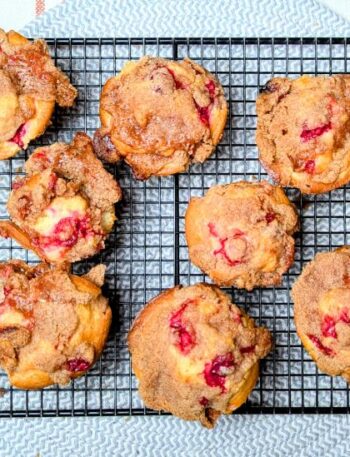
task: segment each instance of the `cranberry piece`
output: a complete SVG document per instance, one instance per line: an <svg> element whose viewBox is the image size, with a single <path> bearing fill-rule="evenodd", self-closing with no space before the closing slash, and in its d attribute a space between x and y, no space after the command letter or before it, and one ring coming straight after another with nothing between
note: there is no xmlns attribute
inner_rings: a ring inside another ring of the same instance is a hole
<svg viewBox="0 0 350 457"><path fill-rule="evenodd" d="M214 99L216 86L213 80L211 80L205 84L205 86L207 89L209 93L209 95L212 101Z"/></svg>
<svg viewBox="0 0 350 457"><path fill-rule="evenodd" d="M37 161L41 169L43 169L47 168L50 164L50 160L44 151L40 151L36 153L35 153L31 156L32 158L33 159Z"/></svg>
<svg viewBox="0 0 350 457"><path fill-rule="evenodd" d="M184 84L177 79L175 74L174 71L167 67L165 67L172 77L174 81L175 87L177 89L185 89L185 88Z"/></svg>
<svg viewBox="0 0 350 457"><path fill-rule="evenodd" d="M72 216L61 219L56 225L52 234L54 235L42 236L37 239L33 240L34 244L42 248L59 247L65 247L69 248L74 246L78 241L80 239L95 235L102 235L104 234L94 231L90 226L90 221L89 217L80 218Z"/></svg>
<svg viewBox="0 0 350 457"><path fill-rule="evenodd" d="M51 174L49 178L48 185L48 189L52 191L55 187L57 182L58 177L57 176L55 173L51 173Z"/></svg>
<svg viewBox="0 0 350 457"><path fill-rule="evenodd" d="M67 370L74 373L78 372L82 372L88 370L91 365L90 362L89 362L82 358L74 358L76 359L71 359L67 361L65 366Z"/></svg>
<svg viewBox="0 0 350 457"><path fill-rule="evenodd" d="M195 105L199 115L201 122L207 126L209 126L209 121L210 115L209 106L204 107L200 107L195 101Z"/></svg>
<svg viewBox="0 0 350 457"><path fill-rule="evenodd" d="M313 160L307 160L304 167L304 171L308 173L309 174L313 174L315 170L315 161Z"/></svg>
<svg viewBox="0 0 350 457"><path fill-rule="evenodd" d="M229 265L233 267L237 265L242 263L242 261L240 260L235 259L231 259L227 252L226 248L226 244L229 239L228 237L224 238L220 238L217 231L215 226L212 222L208 224L209 233L215 238L217 238L220 244L220 248L216 249L213 253L215 255L222 255L225 260L228 264ZM237 228L231 238L237 238L241 237L245 234Z"/></svg>
<svg viewBox="0 0 350 457"><path fill-rule="evenodd" d="M313 342L317 349L318 349L326 355L331 357L335 355L334 351L330 348L323 345L323 344L317 336L311 334L307 334L308 338Z"/></svg>
<svg viewBox="0 0 350 457"><path fill-rule="evenodd" d="M34 154L33 154L32 158L34 158L36 160L44 160L42 159L46 160L47 158L46 154L44 152L40 151L41 152L38 152Z"/></svg>
<svg viewBox="0 0 350 457"><path fill-rule="evenodd" d="M218 238L219 236L214 223L210 222L208 225L209 232L213 237L217 237Z"/></svg>
<svg viewBox="0 0 350 457"><path fill-rule="evenodd" d="M22 124L18 129L15 134L14 137L9 140L11 142L16 143L20 148L24 148L23 137L26 133L26 129L25 124Z"/></svg>
<svg viewBox="0 0 350 457"><path fill-rule="evenodd" d="M3 288L3 292L5 297L7 297L10 293L12 289L10 286L6 285Z"/></svg>
<svg viewBox="0 0 350 457"><path fill-rule="evenodd" d="M249 346L240 348L240 353L242 354L246 354L253 353L255 350L255 345L253 345Z"/></svg>
<svg viewBox="0 0 350 457"><path fill-rule="evenodd" d="M347 324L350 324L350 320L349 311L348 309L343 309L340 314L339 316L339 320Z"/></svg>
<svg viewBox="0 0 350 457"><path fill-rule="evenodd" d="M309 128L304 127L300 135L302 142L307 142L322 135L328 131L332 128L331 122L328 122L328 123L317 127L312 129L307 129Z"/></svg>
<svg viewBox="0 0 350 457"><path fill-rule="evenodd" d="M240 324L242 323L242 319L240 314L236 313L232 313L232 320L237 323Z"/></svg>
<svg viewBox="0 0 350 457"><path fill-rule="evenodd" d="M233 355L230 351L229 353L215 357L212 361L205 364L204 373L204 377L207 384L211 387L220 387L223 394L226 390L225 386L226 376L233 370L234 366L234 359Z"/></svg>
<svg viewBox="0 0 350 457"><path fill-rule="evenodd" d="M13 182L11 187L12 187L13 190L16 190L20 188L24 185L24 180L22 179L23 180L18 180Z"/></svg>
<svg viewBox="0 0 350 457"><path fill-rule="evenodd" d="M205 407L207 407L209 403L209 400L205 397L204 396L199 400L199 404Z"/></svg>
<svg viewBox="0 0 350 457"><path fill-rule="evenodd" d="M276 214L275 213L271 211L266 214L265 218L268 224L272 222L276 218Z"/></svg>
<svg viewBox="0 0 350 457"><path fill-rule="evenodd" d="M185 324L184 322L183 315L189 304L194 302L192 300L188 300L183 303L179 310L173 313L170 317L170 327L175 335L177 336L177 340L176 345L181 352L186 355L190 352L195 345L195 333L192 327L189 323Z"/></svg>
<svg viewBox="0 0 350 457"><path fill-rule="evenodd" d="M323 320L321 327L322 332L323 336L328 337L336 338L337 336L336 330L335 328L336 322L334 318L328 315L326 315Z"/></svg>

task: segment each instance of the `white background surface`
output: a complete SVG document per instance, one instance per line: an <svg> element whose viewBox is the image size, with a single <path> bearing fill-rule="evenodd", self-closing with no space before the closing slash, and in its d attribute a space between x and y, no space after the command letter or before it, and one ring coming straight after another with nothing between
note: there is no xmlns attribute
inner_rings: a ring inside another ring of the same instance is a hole
<svg viewBox="0 0 350 457"><path fill-rule="evenodd" d="M339 14L340 14L348 20L350 21L350 0L321 0L325 5L332 9Z"/></svg>
<svg viewBox="0 0 350 457"><path fill-rule="evenodd" d="M6 30L13 29L17 30L21 28L30 21L35 18L35 0L0 0L0 27ZM319 0L324 4L350 21L350 0ZM64 0L45 0L45 9L46 11L52 7L64 2Z"/></svg>

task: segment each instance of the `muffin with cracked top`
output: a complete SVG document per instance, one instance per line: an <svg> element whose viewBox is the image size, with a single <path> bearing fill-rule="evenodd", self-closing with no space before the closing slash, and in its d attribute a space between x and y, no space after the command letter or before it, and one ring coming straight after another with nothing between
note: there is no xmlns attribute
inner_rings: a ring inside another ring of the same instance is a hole
<svg viewBox="0 0 350 457"><path fill-rule="evenodd" d="M292 295L294 302L294 318L297 332L305 348L309 353L321 371L333 376L341 376L350 383L350 246L344 246L333 251L318 253L314 259L306 265L301 274L294 284L292 290Z"/></svg>
<svg viewBox="0 0 350 457"><path fill-rule="evenodd" d="M152 176L166 176L185 171L192 162L203 162L209 157L220 140L226 123L227 107L222 87L215 77L202 67L189 59L180 62L153 57L145 57L136 62L127 62L120 74L108 80L102 90L100 107L101 129L95 133L96 150L100 157L110 162L124 161L131 167L137 179L146 179Z"/></svg>
<svg viewBox="0 0 350 457"><path fill-rule="evenodd" d="M279 284L282 278L282 274L286 272L294 260L294 239L292 235L298 228L298 217L294 206L289 200L281 188L272 185L265 181L257 183L241 181L229 184L214 186L202 197L195 197L191 199L185 216L185 228L190 260L213 280L217 284L223 286L233 286L250 290L256 287L264 287Z"/></svg>
<svg viewBox="0 0 350 457"><path fill-rule="evenodd" d="M57 383L62 385L66 384L72 379L82 375L92 366L100 355L107 339L111 321L111 311L106 298L102 296L100 287L103 285L105 268L102 264L95 267L85 276L77 276L59 268L50 268L46 263L31 267L21 261L11 261L0 264L0 366L7 372L11 385L24 389L38 389Z"/></svg>
<svg viewBox="0 0 350 457"><path fill-rule="evenodd" d="M8 210L12 221L0 221L0 235L14 238L25 247L34 251L44 260L50 263L71 263L96 254L104 247L104 242L113 227L116 218L114 204L121 199L121 190L114 177L105 170L102 164L94 154L91 140L85 133L77 133L71 144L58 143L36 149L25 164L26 176L14 181L8 204Z"/></svg>
<svg viewBox="0 0 350 457"><path fill-rule="evenodd" d="M262 164L275 181L284 186L298 187L304 193L323 193L342 186L350 181L350 78L347 74L328 77L315 77L303 76L294 80L286 78L272 78L263 89L257 100L257 109L258 121L256 139Z"/></svg>
<svg viewBox="0 0 350 457"><path fill-rule="evenodd" d="M0 159L6 159L13 156L22 149L26 149L30 141L43 134L49 124L56 101L60 107L71 107L77 95L76 89L71 85L67 76L55 66L49 54L46 43L42 40L31 42L21 35L13 31L6 33L0 28Z"/></svg>
<svg viewBox="0 0 350 457"><path fill-rule="evenodd" d="M229 414L243 404L256 384L259 372L259 360L267 355L271 347L271 336L267 329L255 326L253 320L231 302L229 297L216 286L205 284L197 284L192 286L184 287L179 286L165 291L148 303L135 320L128 336L129 349L132 355L132 366L139 383L139 392L146 406L153 409L168 411L184 420L199 420L205 427L212 428L220 414Z"/></svg>

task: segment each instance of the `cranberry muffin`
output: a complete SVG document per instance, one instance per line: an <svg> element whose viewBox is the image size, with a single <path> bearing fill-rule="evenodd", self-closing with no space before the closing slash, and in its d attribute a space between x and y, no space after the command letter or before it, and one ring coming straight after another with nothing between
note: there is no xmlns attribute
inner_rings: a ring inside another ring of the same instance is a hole
<svg viewBox="0 0 350 457"><path fill-rule="evenodd" d="M230 298L217 287L202 283L187 287L178 286L162 293L151 301L136 318L128 336L129 349L132 355L132 364L134 372L139 381L139 392L146 406L156 410L165 410L185 420L197 420L209 428L213 427L220 414L228 414L244 403L257 381L259 370L259 359L263 358L271 350L271 336L267 329L255 327L254 322L235 305L231 303Z"/></svg>
<svg viewBox="0 0 350 457"><path fill-rule="evenodd" d="M100 107L101 129L95 134L96 149L100 157L110 162L125 161L132 169L137 179L146 179L152 176L165 176L185 171L192 162L204 162L211 154L222 137L227 115L227 107L222 87L215 77L202 67L187 59L180 62L151 57L145 57L136 62L127 62L120 74L108 80L102 90Z"/></svg>
<svg viewBox="0 0 350 457"><path fill-rule="evenodd" d="M111 311L106 298L102 296L100 287L104 280L104 265L95 266L87 275L81 277L70 274L66 271L43 264L31 267L21 261L14 260L0 265L0 366L7 372L11 385L24 389L38 389L54 384L66 384L73 378L83 375L95 362L101 353L108 335L111 319Z"/></svg>
<svg viewBox="0 0 350 457"><path fill-rule="evenodd" d="M298 217L294 206L288 199L282 189L265 182L256 183L241 181L235 183L215 186L210 189L203 198L195 197L191 199L185 216L185 228L190 260L206 274L217 284L223 286L233 286L250 290L256 287L264 287L279 284L283 275L292 264L294 257L294 240L292 235L298 228Z"/></svg>
<svg viewBox="0 0 350 457"><path fill-rule="evenodd" d="M258 120L256 140L260 153L260 160L267 171L280 185L297 187L304 193L323 193L342 186L350 180L350 78L347 74L328 77L314 77L304 76L294 80L286 78L274 78L267 83L257 101L257 110Z"/></svg>
<svg viewBox="0 0 350 457"><path fill-rule="evenodd" d="M313 261L309 262L291 289L294 302L294 318L297 332L305 348L309 353L321 371L333 376L341 376L350 382L350 246L345 246L330 252L318 253Z"/></svg>
<svg viewBox="0 0 350 457"><path fill-rule="evenodd" d="M33 250L44 260L50 263L74 262L93 255L104 247L104 241L113 227L115 216L114 204L121 199L121 191L119 185L103 166L94 154L91 140L85 133L77 133L71 144L58 143L36 149L25 164L26 176L15 181L8 202L8 209L12 222L4 221L0 222L0 235L14 238L25 247Z"/></svg>
<svg viewBox="0 0 350 457"><path fill-rule="evenodd" d="M48 126L56 102L62 107L71 107L77 95L76 89L69 83L69 79L54 64L49 54L46 43L42 40L30 42L24 37L13 31L6 33L0 28L0 159L6 159L14 155L22 149L26 149L30 141L42 134Z"/></svg>

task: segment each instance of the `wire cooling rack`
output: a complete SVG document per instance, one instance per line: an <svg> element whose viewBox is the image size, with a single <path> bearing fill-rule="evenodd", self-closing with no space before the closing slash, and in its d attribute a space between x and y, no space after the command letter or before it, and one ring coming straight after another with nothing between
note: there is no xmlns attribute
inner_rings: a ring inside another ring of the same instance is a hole
<svg viewBox="0 0 350 457"><path fill-rule="evenodd" d="M65 387L54 386L43 390L27 392L10 388L5 375L0 372L0 393L0 416L58 416L159 414L144 408L138 395L126 343L126 336L133 318L143 305L162 290L180 283L184 285L206 280L199 270L190 264L184 234L184 214L190 197L203 194L211 185L244 179L251 180L268 178L257 159L255 140L255 102L259 88L274 75L296 77L302 74L318 74L347 73L350 39L335 38L193 39L136 39L47 39L56 63L63 68L79 91L79 98L73 110L56 110L51 128L30 148L58 141L70 141L76 131L82 130L92 135L99 125L98 112L100 91L105 80L118 72L126 61L148 54L173 59L189 57L217 75L224 88L229 105L229 117L223 139L213 156L202 165L193 165L187 173L165 178L152 178L145 182L136 181L124 165L109 168L117 177L123 189L124 201L118 209L120 218L102 254L74 267L78 273L86 272L88 266L101 262L107 264L106 293L110 298L114 319L111 335L101 359L88 374ZM347 228L350 216L350 189L346 187L318 196L301 196L298 191L289 189L287 194L300 210L301 230L296 239L295 263L278 287L249 291L229 290L235 303L245 308L258 324L265 325L273 332L275 348L261 365L261 377L248 402L240 411L246 413L315 413L348 412L350 407L348 386L344 380L321 374L301 346L293 322L293 308L289 294L290 288L305 262L309 261L317 251L327 251L348 242ZM0 162L0 217L7 217L6 204L13 177L23 174L22 167L26 157L24 153L11 160ZM19 258L36 263L36 258L11 241L1 239L0 244L0 260Z"/></svg>

